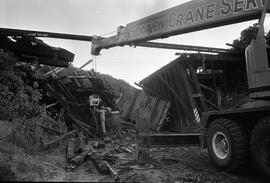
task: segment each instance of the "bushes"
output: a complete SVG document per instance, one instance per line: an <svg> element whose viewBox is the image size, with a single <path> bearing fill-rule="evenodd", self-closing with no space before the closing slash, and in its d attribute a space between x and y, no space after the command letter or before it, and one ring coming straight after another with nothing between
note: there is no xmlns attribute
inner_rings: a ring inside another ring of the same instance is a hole
<svg viewBox="0 0 270 183"><path fill-rule="evenodd" d="M0 115L0 119L12 121L13 141L17 141L17 144L27 144L20 141L27 141L28 145L32 144L36 144L37 138L37 123L40 122L45 113L45 109L40 105L39 101L42 96L38 90L30 86L31 82L31 69L29 64L23 64L20 66L16 65L20 60L15 57L12 53L0 49ZM25 147L27 145L22 145Z"/></svg>
<svg viewBox="0 0 270 183"><path fill-rule="evenodd" d="M0 113L4 115L0 116L1 119L6 119L10 120L15 117L23 117L27 118L36 117L42 113L42 108L39 104L39 101L42 97L39 91L28 85L23 81L27 79L27 73L20 68L15 65L19 60L14 57L10 52L6 52L0 49L0 71L1 69L0 76ZM29 67L28 65L23 67Z"/></svg>

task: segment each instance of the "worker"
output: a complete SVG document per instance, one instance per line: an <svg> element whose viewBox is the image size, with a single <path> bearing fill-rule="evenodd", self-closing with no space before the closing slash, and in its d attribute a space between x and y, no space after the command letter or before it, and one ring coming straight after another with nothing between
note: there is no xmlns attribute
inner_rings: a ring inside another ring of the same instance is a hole
<svg viewBox="0 0 270 183"><path fill-rule="evenodd" d="M102 104L99 110L98 108L96 109L99 113L100 121L102 129L102 131L105 135L106 131L105 123L106 121L106 109Z"/></svg>
<svg viewBox="0 0 270 183"><path fill-rule="evenodd" d="M101 98L97 95L92 95L88 97L90 98L89 99L90 107L92 107L94 112L98 112L99 113L99 117L103 134L107 133L106 132L106 109L104 105L104 103Z"/></svg>

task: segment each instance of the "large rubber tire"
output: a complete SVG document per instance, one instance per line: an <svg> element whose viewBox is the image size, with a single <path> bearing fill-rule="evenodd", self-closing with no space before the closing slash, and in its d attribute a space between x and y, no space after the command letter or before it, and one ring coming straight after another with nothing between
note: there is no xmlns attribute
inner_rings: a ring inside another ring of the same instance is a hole
<svg viewBox="0 0 270 183"><path fill-rule="evenodd" d="M240 172L246 164L248 157L248 137L245 131L239 124L232 120L228 119L221 118L213 121L210 125L207 131L207 142L208 150L210 158L218 168L228 172Z"/></svg>
<svg viewBox="0 0 270 183"><path fill-rule="evenodd" d="M262 120L254 127L251 138L250 145L250 150L252 159L255 166L259 173L261 173L267 177L270 181L270 117L267 117Z"/></svg>

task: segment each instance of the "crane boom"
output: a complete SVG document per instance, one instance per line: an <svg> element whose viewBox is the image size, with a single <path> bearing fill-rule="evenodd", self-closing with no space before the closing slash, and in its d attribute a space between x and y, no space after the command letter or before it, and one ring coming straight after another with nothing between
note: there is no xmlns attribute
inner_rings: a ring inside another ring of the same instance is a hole
<svg viewBox="0 0 270 183"><path fill-rule="evenodd" d="M193 0L174 7L127 24L126 27L119 26L117 30L117 35L106 38L94 38L92 44L92 55L98 55L101 49L114 47L115 46L132 45L138 43L160 38L165 38L171 36L220 26L256 19L260 18L263 11L264 0Z"/></svg>
<svg viewBox="0 0 270 183"><path fill-rule="evenodd" d="M228 49L216 48L200 46L192 46L188 45L172 44L165 43L151 42L140 42L142 43L138 43L134 46L146 47L151 48L171 49L179 50L192 51L204 52L219 53L227 53L228 51Z"/></svg>
<svg viewBox="0 0 270 183"><path fill-rule="evenodd" d="M57 33L52 32L36 31L28 30L16 29L4 28L0 28L0 36L18 36L35 37L45 37L50 38L65 39L83 41L92 41L93 37L92 36L78 35L71 34Z"/></svg>

